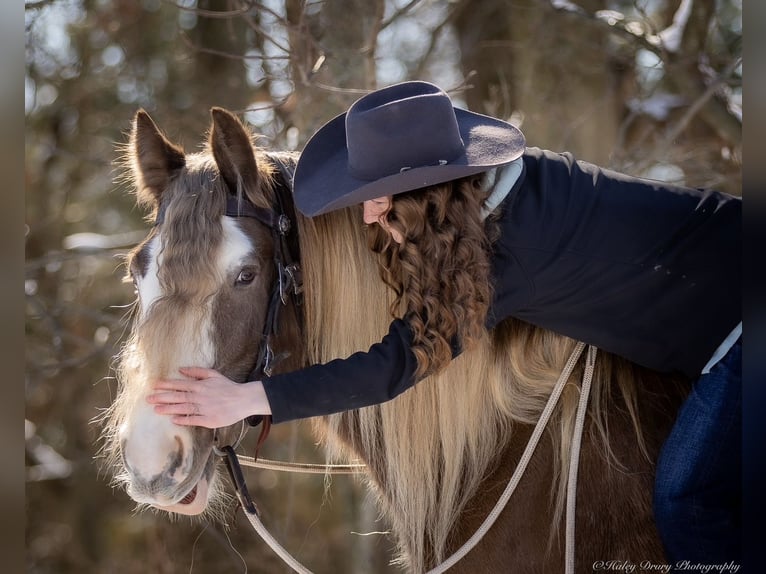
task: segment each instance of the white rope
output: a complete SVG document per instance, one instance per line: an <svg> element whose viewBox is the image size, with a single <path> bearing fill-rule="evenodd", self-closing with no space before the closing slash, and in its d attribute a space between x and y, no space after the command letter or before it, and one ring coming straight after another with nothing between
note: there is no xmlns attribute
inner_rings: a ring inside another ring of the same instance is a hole
<svg viewBox="0 0 766 574"><path fill-rule="evenodd" d="M522 456L507 486L493 509L476 532L453 554L441 564L425 574L441 574L453 566L461 559L479 542L494 523L510 499L523 475L562 392L585 346L583 342L578 342L571 354L540 416ZM574 574L574 520L576 484L580 444L596 352L596 347L589 347L576 419L567 492L566 541L565 560L566 574ZM242 509L255 530L280 558L298 574L313 574L280 545L264 526L257 515ZM300 464L275 461L254 461L251 457L238 456L246 466L298 472L323 473L329 471L326 465ZM330 465L329 468L336 467L338 473L359 473L365 465Z"/></svg>
<svg viewBox="0 0 766 574"><path fill-rule="evenodd" d="M335 465L302 463L298 463L265 459L260 458L256 460L252 457L242 455L238 455L238 459L243 466L286 472L302 473L309 474L357 474L362 472L367 468L365 464L348 464L344 465L340 464Z"/></svg>
<svg viewBox="0 0 766 574"><path fill-rule="evenodd" d="M585 419L594 370L597 348L589 345L586 357L586 362L580 392L580 398L576 415L575 425L573 432L567 490L565 561L565 574L575 574L575 524L576 494L580 452Z"/></svg>
<svg viewBox="0 0 766 574"><path fill-rule="evenodd" d="M299 562L286 550L278 542L264 526L257 514L249 512L243 508L244 513L250 522L254 529L279 557L298 574L313 574L306 568Z"/></svg>
<svg viewBox="0 0 766 574"><path fill-rule="evenodd" d="M494 523L506 505L516 488L533 454L564 387L571 373L585 346L583 342L578 342L568 360L541 414L519 462L507 486L493 509L476 532L452 555L440 565L427 572L427 574L441 574L453 566L469 552L482 538Z"/></svg>

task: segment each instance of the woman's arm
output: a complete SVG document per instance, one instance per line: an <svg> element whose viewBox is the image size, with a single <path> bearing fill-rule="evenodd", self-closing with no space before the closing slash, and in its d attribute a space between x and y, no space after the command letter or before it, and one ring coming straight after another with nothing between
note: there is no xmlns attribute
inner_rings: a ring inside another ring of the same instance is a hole
<svg viewBox="0 0 766 574"><path fill-rule="evenodd" d="M345 359L341 359L239 385L212 369L198 368L184 368L179 371L190 379L173 379L156 381L147 400L159 414L171 415L175 424L216 428L233 424L250 416L271 414L274 422L331 414L381 403L392 399L415 384L416 359L411 349L412 333L406 321L399 319L392 321L388 334L366 352L358 352Z"/></svg>
<svg viewBox="0 0 766 574"><path fill-rule="evenodd" d="M404 320L398 319L392 322L388 333L381 342L371 346L368 351L356 353L345 359L336 359L325 364L312 366L292 372L273 376L263 379L263 386L272 411L273 422L278 422L309 417L326 415L386 402L413 386L416 382L414 375L418 363L411 349L413 336L409 326Z"/></svg>

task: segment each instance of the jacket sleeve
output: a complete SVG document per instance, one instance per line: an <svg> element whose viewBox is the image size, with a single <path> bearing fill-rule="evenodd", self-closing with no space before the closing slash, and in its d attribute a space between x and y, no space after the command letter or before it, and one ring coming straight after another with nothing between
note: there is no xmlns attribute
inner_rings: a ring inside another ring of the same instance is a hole
<svg viewBox="0 0 766 574"><path fill-rule="evenodd" d="M412 349L413 335L408 323L400 318L392 322L388 333L381 342L374 344L365 352L358 352L345 359L336 359L325 364L315 365L292 372L264 378L262 382L272 411L272 419L274 423L309 417L326 415L381 403L392 399L414 385L417 362Z"/></svg>

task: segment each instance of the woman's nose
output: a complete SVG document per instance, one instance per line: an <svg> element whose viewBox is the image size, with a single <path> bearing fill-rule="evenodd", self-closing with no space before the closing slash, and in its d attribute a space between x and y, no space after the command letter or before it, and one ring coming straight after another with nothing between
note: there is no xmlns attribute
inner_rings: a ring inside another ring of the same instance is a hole
<svg viewBox="0 0 766 574"><path fill-rule="evenodd" d="M363 205L363 219L364 223L369 225L378 222L379 215L376 211L375 206L369 201L365 201Z"/></svg>

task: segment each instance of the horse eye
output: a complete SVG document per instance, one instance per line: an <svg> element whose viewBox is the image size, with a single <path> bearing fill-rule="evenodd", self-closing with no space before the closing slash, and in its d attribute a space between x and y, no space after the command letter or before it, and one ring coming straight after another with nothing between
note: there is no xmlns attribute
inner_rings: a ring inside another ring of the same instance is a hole
<svg viewBox="0 0 766 574"><path fill-rule="evenodd" d="M252 283L256 276L254 269L250 268L243 268L240 272L236 280L236 285L244 285Z"/></svg>

